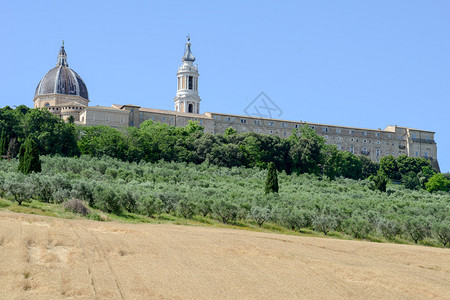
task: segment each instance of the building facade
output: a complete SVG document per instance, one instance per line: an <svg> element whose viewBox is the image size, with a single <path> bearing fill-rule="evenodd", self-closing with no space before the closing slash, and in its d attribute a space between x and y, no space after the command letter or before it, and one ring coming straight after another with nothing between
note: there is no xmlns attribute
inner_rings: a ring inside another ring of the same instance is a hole
<svg viewBox="0 0 450 300"><path fill-rule="evenodd" d="M79 76L67 66L67 56L63 45L58 56L57 66L49 71L40 82L36 90L34 101L34 107L47 108L53 113L65 119L72 115L77 124L86 125L105 125L116 128L128 126L139 127L143 122L150 120L173 126L184 127L191 121L197 121L203 127L205 132L215 134L223 134L228 127L234 128L237 132L253 132L263 134L276 135L283 138L289 137L294 129L307 125L326 140L328 144L336 145L338 149L367 157L378 163L383 156L392 155L396 157L403 154L413 157L423 157L429 160L434 168L439 171L439 166L437 158L437 145L434 138L435 132L398 126L388 126L383 129L368 129L353 127L322 124L307 122L275 119L207 112L200 114L200 99L198 89L198 66L194 64L195 58L191 50L190 38L188 37L181 65L177 73L177 91L174 100L174 111L146 108L130 104L126 105L119 105L115 104L110 107L88 106L89 100L86 86ZM64 77L60 74L70 74Z"/></svg>

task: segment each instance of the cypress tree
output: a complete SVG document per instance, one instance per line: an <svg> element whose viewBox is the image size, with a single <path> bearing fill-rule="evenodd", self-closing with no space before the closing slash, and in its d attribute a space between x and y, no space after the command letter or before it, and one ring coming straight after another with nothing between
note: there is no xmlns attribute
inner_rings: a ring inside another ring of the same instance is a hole
<svg viewBox="0 0 450 300"><path fill-rule="evenodd" d="M8 135L7 137L4 131L2 131L0 138L0 156L6 155L7 154L8 146Z"/></svg>
<svg viewBox="0 0 450 300"><path fill-rule="evenodd" d="M18 171L24 173L24 171L25 155L28 140L27 140L20 146L19 151L19 160Z"/></svg>
<svg viewBox="0 0 450 300"><path fill-rule="evenodd" d="M41 172L41 164L39 156L39 150L37 145L33 140L28 138L25 142L21 147L19 153L20 156L19 161L19 165L18 170L24 174L28 174L32 172L37 172L35 173Z"/></svg>
<svg viewBox="0 0 450 300"><path fill-rule="evenodd" d="M270 162L268 166L268 170L265 188L265 194L268 194L274 192L274 193L278 193L279 188L278 184L277 171L273 162Z"/></svg>

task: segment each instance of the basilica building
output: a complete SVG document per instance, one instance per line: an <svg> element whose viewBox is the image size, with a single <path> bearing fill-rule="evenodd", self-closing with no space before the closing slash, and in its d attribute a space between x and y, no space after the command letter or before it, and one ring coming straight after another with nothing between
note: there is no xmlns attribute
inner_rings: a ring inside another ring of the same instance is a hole
<svg viewBox="0 0 450 300"><path fill-rule="evenodd" d="M191 49L189 36L177 75L177 89L174 101L174 111L146 108L130 104L122 105L114 104L110 107L98 106L88 106L90 102L86 85L79 75L69 67L63 42L58 56L56 67L52 68L41 80L36 88L34 100L34 108L47 108L52 113L66 120L72 119L77 124L88 126L97 125L104 125L116 128L131 126L139 127L145 120L151 120L173 126L185 126L191 121L197 121L203 127L205 132L216 134L224 133L227 128L232 127L238 132L254 132L262 134L277 135L286 139L292 134L292 130L306 124L326 140L328 144L336 145L338 149L367 157L376 162L380 161L381 157L389 155L396 157L403 154L413 157L423 157L429 160L434 168L439 171L439 165L437 159L437 147L434 137L435 132L398 126L388 126L383 129L370 129L313 123L300 121L284 120L251 116L208 112L201 114L198 86L199 75L198 66L194 64L195 58Z"/></svg>

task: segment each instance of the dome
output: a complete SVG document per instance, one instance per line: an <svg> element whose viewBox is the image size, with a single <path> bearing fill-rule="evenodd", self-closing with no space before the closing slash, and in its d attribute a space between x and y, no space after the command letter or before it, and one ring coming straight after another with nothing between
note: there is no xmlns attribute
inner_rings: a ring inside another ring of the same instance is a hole
<svg viewBox="0 0 450 300"><path fill-rule="evenodd" d="M37 87L35 93L35 97L40 95L51 94L60 94L80 96L88 101L88 93L87 88L85 84L79 75L68 66L67 59L67 55L63 45L59 53L58 57L58 61L56 67L52 69L42 78Z"/></svg>
<svg viewBox="0 0 450 300"><path fill-rule="evenodd" d="M182 62L193 62L195 61L195 57L193 55L191 51L191 47L190 38L188 35L188 41L185 46L185 52L183 57L182 58Z"/></svg>

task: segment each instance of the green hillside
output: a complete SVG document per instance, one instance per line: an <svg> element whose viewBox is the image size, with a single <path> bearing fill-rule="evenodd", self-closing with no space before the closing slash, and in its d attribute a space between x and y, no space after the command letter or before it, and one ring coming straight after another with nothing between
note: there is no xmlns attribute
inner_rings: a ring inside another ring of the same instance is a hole
<svg viewBox="0 0 450 300"><path fill-rule="evenodd" d="M333 236L361 238L376 241L386 241L432 245L448 245L450 234L450 192L430 193L424 190L409 190L400 185L389 184L385 193L369 189L370 181L339 178L333 181L321 180L319 176L308 174L288 175L284 172L278 173L279 193L264 194L267 170L256 168L233 167L229 168L208 164L180 163L159 161L155 163L129 163L110 158L93 158L86 156L71 158L41 156L42 173L25 175L17 171L18 160L0 161L0 197L11 200L24 199L24 206L29 201L60 204L72 199L82 200L91 210L90 218L99 211L143 221L165 218L191 219L205 223L221 222L258 230L260 223L262 230L282 230ZM8 201L2 200L2 205L7 206Z"/></svg>

